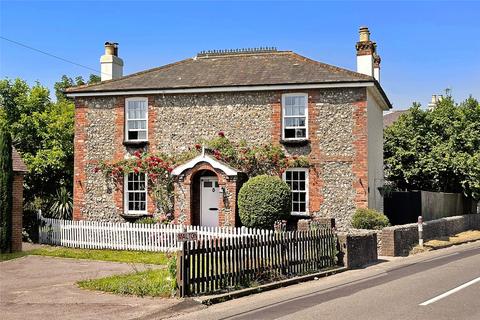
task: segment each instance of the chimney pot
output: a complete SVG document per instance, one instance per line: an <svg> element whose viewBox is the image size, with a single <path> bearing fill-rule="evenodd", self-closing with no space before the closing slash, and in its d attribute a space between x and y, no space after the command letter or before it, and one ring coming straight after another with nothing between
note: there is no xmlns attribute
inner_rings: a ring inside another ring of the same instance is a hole
<svg viewBox="0 0 480 320"><path fill-rule="evenodd" d="M361 26L359 30L359 36L360 34L359 41L361 42L365 42L370 41L370 33L368 27L364 26Z"/></svg>
<svg viewBox="0 0 480 320"><path fill-rule="evenodd" d="M109 42L105 42L105 55L109 55L118 56L118 43Z"/></svg>

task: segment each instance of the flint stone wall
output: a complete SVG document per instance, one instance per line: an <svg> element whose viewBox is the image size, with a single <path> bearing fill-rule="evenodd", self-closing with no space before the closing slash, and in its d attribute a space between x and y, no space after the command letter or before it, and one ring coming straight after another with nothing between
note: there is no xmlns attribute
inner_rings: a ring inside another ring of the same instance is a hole
<svg viewBox="0 0 480 320"><path fill-rule="evenodd" d="M358 138L358 103L366 100L366 88L340 88L335 89L309 90L309 144L302 146L284 146L288 154L308 156L312 165L309 176L310 181L310 215L314 217L335 218L339 229L349 228L351 219L359 200L355 184L358 180L358 171L355 167L358 155L366 155L367 150L355 145ZM239 92L235 93L176 94L148 96L150 105L149 112L149 149L167 153L176 153L184 151L200 140L213 138L222 130L228 138L234 141L246 140L251 145L270 143L279 144L281 139L281 118L277 121L282 92ZM84 161L83 204L75 203L76 206L81 206L81 212L84 219L99 220L121 220L123 201L115 190L116 186L100 173L94 173L93 169L99 161L105 160L120 159L132 152L122 144L124 128L123 111L125 97L87 97L80 100L86 108ZM366 116L359 121L366 123Z"/></svg>

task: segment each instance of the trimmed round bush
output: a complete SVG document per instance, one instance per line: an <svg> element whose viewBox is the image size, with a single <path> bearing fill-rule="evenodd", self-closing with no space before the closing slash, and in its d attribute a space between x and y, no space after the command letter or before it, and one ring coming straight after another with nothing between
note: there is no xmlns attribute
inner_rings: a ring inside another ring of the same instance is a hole
<svg viewBox="0 0 480 320"><path fill-rule="evenodd" d="M272 229L276 220L283 220L288 218L291 210L291 196L289 186L282 180L278 177L263 175L250 178L241 188L238 195L238 206L240 219L243 225L248 227Z"/></svg>
<svg viewBox="0 0 480 320"><path fill-rule="evenodd" d="M375 210L371 209L362 208L358 208L353 216L352 221L352 227L359 229L381 229L385 227L389 226L389 219L383 214Z"/></svg>

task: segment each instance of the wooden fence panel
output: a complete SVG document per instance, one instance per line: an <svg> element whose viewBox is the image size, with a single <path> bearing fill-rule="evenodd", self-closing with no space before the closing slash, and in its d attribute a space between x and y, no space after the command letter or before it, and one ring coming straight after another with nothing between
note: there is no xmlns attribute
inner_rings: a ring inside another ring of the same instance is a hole
<svg viewBox="0 0 480 320"><path fill-rule="evenodd" d="M226 237L210 240L201 240L184 245L183 249L179 257L179 265L189 266L193 269L186 273L179 288L188 288L189 295L194 295L229 289L235 287L240 287L253 281L259 281L263 279L301 275L317 271L335 265L335 251L336 237L331 229L306 231L274 233L260 232L238 237ZM186 291L180 290L180 296Z"/></svg>

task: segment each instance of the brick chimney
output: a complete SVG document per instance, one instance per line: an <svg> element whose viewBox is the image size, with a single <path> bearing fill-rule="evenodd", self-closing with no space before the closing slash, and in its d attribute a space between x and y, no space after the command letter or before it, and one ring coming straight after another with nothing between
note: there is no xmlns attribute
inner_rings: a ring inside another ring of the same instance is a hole
<svg viewBox="0 0 480 320"><path fill-rule="evenodd" d="M109 42L105 42L105 54L101 56L100 60L101 66L101 81L110 80L119 78L123 76L123 60L118 57L118 43Z"/></svg>
<svg viewBox="0 0 480 320"><path fill-rule="evenodd" d="M380 81L380 64L381 60L380 56L376 53L376 43L370 40L370 32L368 27L362 26L359 30L359 42L356 43L357 61L357 72L371 76L372 76L378 81Z"/></svg>

